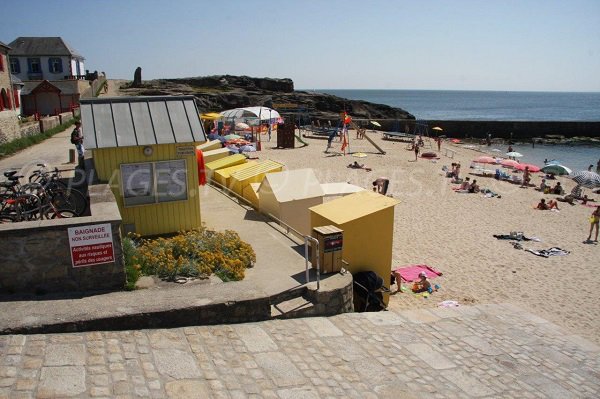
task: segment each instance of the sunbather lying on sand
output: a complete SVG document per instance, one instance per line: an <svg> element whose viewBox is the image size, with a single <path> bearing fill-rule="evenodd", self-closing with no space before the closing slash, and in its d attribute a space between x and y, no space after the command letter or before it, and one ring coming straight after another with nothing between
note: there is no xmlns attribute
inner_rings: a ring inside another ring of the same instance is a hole
<svg viewBox="0 0 600 399"><path fill-rule="evenodd" d="M355 161L347 166L348 168L359 169L363 169L367 171L371 171L372 169L367 167L366 168L364 164L360 164L356 161Z"/></svg>

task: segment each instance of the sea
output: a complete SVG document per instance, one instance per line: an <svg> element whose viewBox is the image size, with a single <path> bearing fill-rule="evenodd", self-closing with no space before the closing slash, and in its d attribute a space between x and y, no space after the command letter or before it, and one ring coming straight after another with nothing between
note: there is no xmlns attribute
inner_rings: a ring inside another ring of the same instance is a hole
<svg viewBox="0 0 600 399"><path fill-rule="evenodd" d="M422 120L546 121L600 121L600 92L550 92L490 91L426 90L362 90L340 89L316 89L312 90L354 100L360 100L402 108ZM513 149L523 154L521 161L536 164L542 166L544 160L557 160L574 170L586 170L591 163L595 167L600 158L600 147L589 146L535 145L518 145L513 145ZM491 146L501 151L505 152L506 148Z"/></svg>

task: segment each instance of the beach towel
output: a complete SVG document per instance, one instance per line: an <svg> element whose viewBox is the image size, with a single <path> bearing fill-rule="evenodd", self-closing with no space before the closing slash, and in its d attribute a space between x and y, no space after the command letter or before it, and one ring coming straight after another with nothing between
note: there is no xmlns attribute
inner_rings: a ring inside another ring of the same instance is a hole
<svg viewBox="0 0 600 399"><path fill-rule="evenodd" d="M559 248L557 247L553 247L547 250L540 250L526 249L524 250L539 256L545 257L547 258L551 256L564 256L569 254L571 252Z"/></svg>
<svg viewBox="0 0 600 399"><path fill-rule="evenodd" d="M424 272L426 273L427 277L431 279L442 275L442 273L434 268L430 266L426 265L409 265L411 266L399 267L392 270L394 272L398 272L404 281L408 282L419 281L419 273Z"/></svg>
<svg viewBox="0 0 600 399"><path fill-rule="evenodd" d="M199 185L205 185L206 181L205 164L202 151L198 149L196 149L197 164L198 172Z"/></svg>

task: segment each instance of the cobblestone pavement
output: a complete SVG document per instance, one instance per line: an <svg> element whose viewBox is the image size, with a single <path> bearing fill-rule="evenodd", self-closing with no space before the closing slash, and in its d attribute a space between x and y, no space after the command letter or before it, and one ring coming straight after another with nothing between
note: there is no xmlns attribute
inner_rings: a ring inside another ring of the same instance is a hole
<svg viewBox="0 0 600 399"><path fill-rule="evenodd" d="M0 398L98 397L243 398L464 398L468 397L509 398L597 398L600 394L600 347L577 336L570 335L559 327L509 304L454 308L339 315L334 317L268 321L258 323L134 331L0 336Z"/></svg>

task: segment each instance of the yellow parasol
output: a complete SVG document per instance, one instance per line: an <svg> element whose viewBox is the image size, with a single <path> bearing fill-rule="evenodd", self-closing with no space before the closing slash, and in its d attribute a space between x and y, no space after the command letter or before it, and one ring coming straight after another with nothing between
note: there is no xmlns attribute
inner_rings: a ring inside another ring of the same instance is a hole
<svg viewBox="0 0 600 399"><path fill-rule="evenodd" d="M204 113L200 115L201 119L206 120L215 120L220 119L224 116L220 114L215 112L211 112L209 113Z"/></svg>
<svg viewBox="0 0 600 399"><path fill-rule="evenodd" d="M369 122L375 126L380 127L381 127L381 124L379 122L375 121L371 121Z"/></svg>
<svg viewBox="0 0 600 399"><path fill-rule="evenodd" d="M433 127L432 130L442 131L444 130L440 127L436 126L437 127Z"/></svg>

